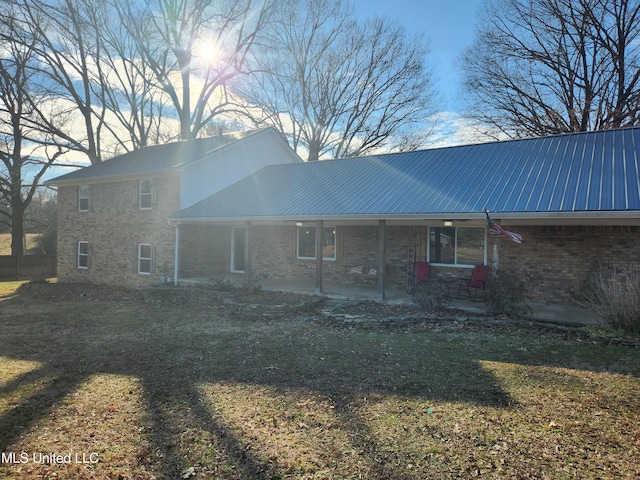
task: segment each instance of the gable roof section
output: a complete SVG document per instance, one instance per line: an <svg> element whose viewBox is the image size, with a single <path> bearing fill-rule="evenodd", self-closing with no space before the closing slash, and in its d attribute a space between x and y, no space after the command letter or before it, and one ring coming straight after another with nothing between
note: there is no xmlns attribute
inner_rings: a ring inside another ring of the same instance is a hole
<svg viewBox="0 0 640 480"><path fill-rule="evenodd" d="M86 181L105 179L135 177L152 174L163 174L172 172L181 167L201 159L209 154L247 138L274 129L266 128L257 130L245 131L220 135L211 137L151 146L132 151L95 165L80 169L65 175L50 180L46 183L56 185L67 184L75 184Z"/></svg>
<svg viewBox="0 0 640 480"><path fill-rule="evenodd" d="M171 216L174 221L201 221L285 219L423 218L453 215L481 214L485 206L491 211L505 214L611 212L633 212L640 216L640 127L442 148L348 159L270 166L192 206Z"/></svg>

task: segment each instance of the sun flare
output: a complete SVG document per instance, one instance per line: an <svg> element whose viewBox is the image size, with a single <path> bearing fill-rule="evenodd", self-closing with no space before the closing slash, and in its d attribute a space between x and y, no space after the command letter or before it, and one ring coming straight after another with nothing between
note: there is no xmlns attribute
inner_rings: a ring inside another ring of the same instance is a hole
<svg viewBox="0 0 640 480"><path fill-rule="evenodd" d="M214 42L203 39L196 41L193 47L193 55L200 61L205 64L210 65L216 61L218 57L219 51L218 45Z"/></svg>

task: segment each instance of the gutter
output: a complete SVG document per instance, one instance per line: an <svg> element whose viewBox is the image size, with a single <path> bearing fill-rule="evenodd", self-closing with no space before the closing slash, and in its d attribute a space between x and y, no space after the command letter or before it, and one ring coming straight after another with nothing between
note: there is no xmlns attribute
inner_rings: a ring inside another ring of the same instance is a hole
<svg viewBox="0 0 640 480"><path fill-rule="evenodd" d="M254 222L285 222L306 221L310 222L322 220L327 221L377 221L381 220L400 221L420 221L425 222L450 220L455 221L487 221L484 212L468 214L453 213L423 214L361 214L337 215L333 214L321 215L295 215L291 214L271 216L258 216L252 215L220 217L168 217L169 224L187 223L196 224L249 221ZM504 221L511 224L518 220L537 223L548 219L555 223L565 220L608 221L635 220L640 224L640 209L631 211L597 211L575 212L525 212L521 213L509 212L490 212L493 219Z"/></svg>

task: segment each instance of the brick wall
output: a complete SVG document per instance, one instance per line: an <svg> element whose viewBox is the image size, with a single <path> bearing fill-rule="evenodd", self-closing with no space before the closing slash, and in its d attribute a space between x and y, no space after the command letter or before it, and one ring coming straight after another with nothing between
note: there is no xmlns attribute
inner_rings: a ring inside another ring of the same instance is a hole
<svg viewBox="0 0 640 480"><path fill-rule="evenodd" d="M257 226L251 227L252 251L252 269L256 274L265 275L271 278L315 280L315 260L307 259L297 259L296 252L297 233L296 226ZM375 283L375 277L360 275L356 276L347 274L348 266L359 265L367 266L376 264L377 238L377 227L336 227L336 259L323 261L323 277L326 281L347 284L357 282L365 284Z"/></svg>
<svg viewBox="0 0 640 480"><path fill-rule="evenodd" d="M250 228L252 259L252 269L254 273L274 279L292 279L315 280L315 260L296 258L296 226L269 226L255 225ZM184 225L180 231L180 269L181 277L215 276L229 274L230 268L231 226L192 226ZM323 264L323 279L334 283L369 285L374 288L377 280L375 275L356 275L347 273L350 266L377 266L377 226L343 226L336 228L336 238L337 250L336 260L325 260ZM387 268L387 287L404 289L406 285L406 260L408 247L415 242L416 227L387 227L386 270Z"/></svg>
<svg viewBox="0 0 640 480"><path fill-rule="evenodd" d="M180 272L179 278L215 277L224 275L230 271L231 235L231 226L183 225L180 228L179 268Z"/></svg>
<svg viewBox="0 0 640 480"><path fill-rule="evenodd" d="M531 294L531 300L570 302L573 296L580 291L596 270L601 269L605 275L615 269L626 269L630 267L640 268L640 227L628 226L544 226L540 227L522 226L515 226L511 229L522 234L525 240L519 245L505 239L499 240L499 251L500 269L522 272L533 278Z"/></svg>
<svg viewBox="0 0 640 480"><path fill-rule="evenodd" d="M58 194L58 280L64 282L86 282L136 287L159 282L162 275L168 278L173 277L175 228L167 224L167 216L179 209L179 181L177 177L154 178L155 194L152 210L141 210L138 205L139 180L90 184L90 210L85 212L78 211L78 186L59 186ZM140 242L152 244L154 257L152 275L137 274L137 246ZM87 269L78 268L78 259L77 255L78 241L89 241L89 265Z"/></svg>

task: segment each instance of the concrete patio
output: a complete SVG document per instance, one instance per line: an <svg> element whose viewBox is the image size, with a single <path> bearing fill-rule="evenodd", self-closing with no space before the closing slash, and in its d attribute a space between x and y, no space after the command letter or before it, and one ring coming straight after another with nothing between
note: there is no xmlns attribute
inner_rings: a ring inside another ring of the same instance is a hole
<svg viewBox="0 0 640 480"><path fill-rule="evenodd" d="M598 325L602 323L602 319L592 311L575 304L559 304L528 302L533 312L527 317L532 320L551 323L577 325ZM349 301L376 301L377 290L375 286L364 286L340 284L324 282L322 294L331 299ZM315 280L291 280L266 278L259 281L262 290L270 291L284 291L305 294L314 294L315 288ZM448 303L451 308L467 312L471 315L481 315L486 313L486 308L484 302L452 298ZM413 304L413 297L404 290L385 289L385 303L394 304ZM245 276L239 275L228 275L223 279L236 284L242 284ZM206 279L180 279L179 284L183 285L205 283Z"/></svg>

